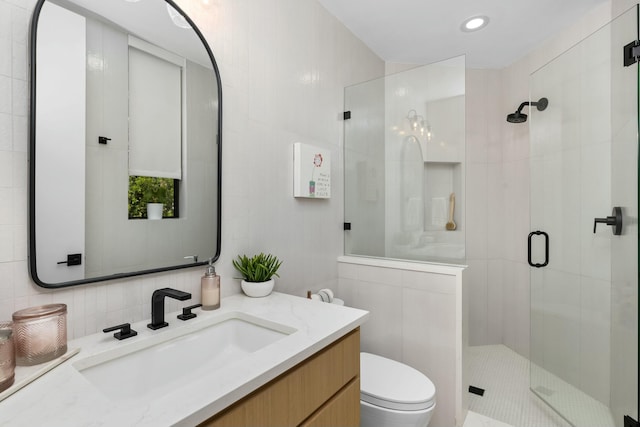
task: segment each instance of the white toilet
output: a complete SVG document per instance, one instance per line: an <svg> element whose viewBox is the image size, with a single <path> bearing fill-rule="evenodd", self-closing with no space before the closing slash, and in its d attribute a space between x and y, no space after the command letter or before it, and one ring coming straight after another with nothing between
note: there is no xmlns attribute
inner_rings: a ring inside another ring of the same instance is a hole
<svg viewBox="0 0 640 427"><path fill-rule="evenodd" d="M417 370L399 362L368 353L362 352L360 356L361 366L361 392L360 396L361 412L361 427L427 427L436 404L435 395L435 386L426 376Z"/></svg>

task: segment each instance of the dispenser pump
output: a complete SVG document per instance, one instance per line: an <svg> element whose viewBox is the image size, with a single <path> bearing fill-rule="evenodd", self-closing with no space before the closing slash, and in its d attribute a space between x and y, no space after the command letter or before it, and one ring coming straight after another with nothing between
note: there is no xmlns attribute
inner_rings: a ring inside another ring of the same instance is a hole
<svg viewBox="0 0 640 427"><path fill-rule="evenodd" d="M209 258L209 264L207 268L206 267L205 275L208 276L215 276L216 274L215 267L213 264L213 258Z"/></svg>
<svg viewBox="0 0 640 427"><path fill-rule="evenodd" d="M216 274L215 268L213 264L213 258L209 258L209 264L206 269L205 273L201 279L201 292L202 310L214 310L220 308L220 276Z"/></svg>

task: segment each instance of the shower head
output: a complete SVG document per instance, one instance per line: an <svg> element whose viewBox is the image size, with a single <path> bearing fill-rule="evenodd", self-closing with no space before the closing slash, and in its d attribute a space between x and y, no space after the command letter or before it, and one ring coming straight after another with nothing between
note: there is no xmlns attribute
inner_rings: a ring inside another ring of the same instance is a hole
<svg viewBox="0 0 640 427"><path fill-rule="evenodd" d="M548 99L543 97L536 102L523 102L519 107L516 112L512 113L507 116L507 121L510 123L523 123L527 121L527 115L521 112L523 108L527 105L534 106L536 107L538 111L543 111L547 108L548 104Z"/></svg>
<svg viewBox="0 0 640 427"><path fill-rule="evenodd" d="M506 120L510 123L523 123L527 121L527 115L523 113L516 111L517 112L508 115Z"/></svg>

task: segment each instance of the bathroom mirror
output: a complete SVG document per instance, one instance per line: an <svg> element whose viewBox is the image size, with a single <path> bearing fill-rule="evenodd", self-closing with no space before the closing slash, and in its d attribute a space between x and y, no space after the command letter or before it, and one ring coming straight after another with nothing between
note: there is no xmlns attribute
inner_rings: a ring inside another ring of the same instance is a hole
<svg viewBox="0 0 640 427"><path fill-rule="evenodd" d="M30 87L31 92L29 166L29 263L32 279L41 287L56 288L190 267L207 263L208 258L219 258L221 238L221 132L222 104L220 75L210 48L192 20L171 0L38 0L31 22ZM155 218L150 202L163 204Z"/></svg>

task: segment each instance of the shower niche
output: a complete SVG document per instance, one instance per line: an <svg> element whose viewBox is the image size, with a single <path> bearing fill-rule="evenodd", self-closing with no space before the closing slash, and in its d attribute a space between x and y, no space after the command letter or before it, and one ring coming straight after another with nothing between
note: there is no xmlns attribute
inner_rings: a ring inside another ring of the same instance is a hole
<svg viewBox="0 0 640 427"><path fill-rule="evenodd" d="M463 228L464 186L465 125L464 120L465 110L464 95L458 95L432 101L426 103L426 111L431 120L431 131L423 146L424 174L425 230L435 232L445 230L450 233L460 234ZM453 243L460 239L445 232L440 240ZM446 226L451 222L455 223L455 229Z"/></svg>
<svg viewBox="0 0 640 427"><path fill-rule="evenodd" d="M345 254L453 264L463 264L465 260L465 67L464 56L412 69L346 88L345 93L345 111L350 111L350 118L344 121L345 137L345 221L352 226L345 234Z"/></svg>

